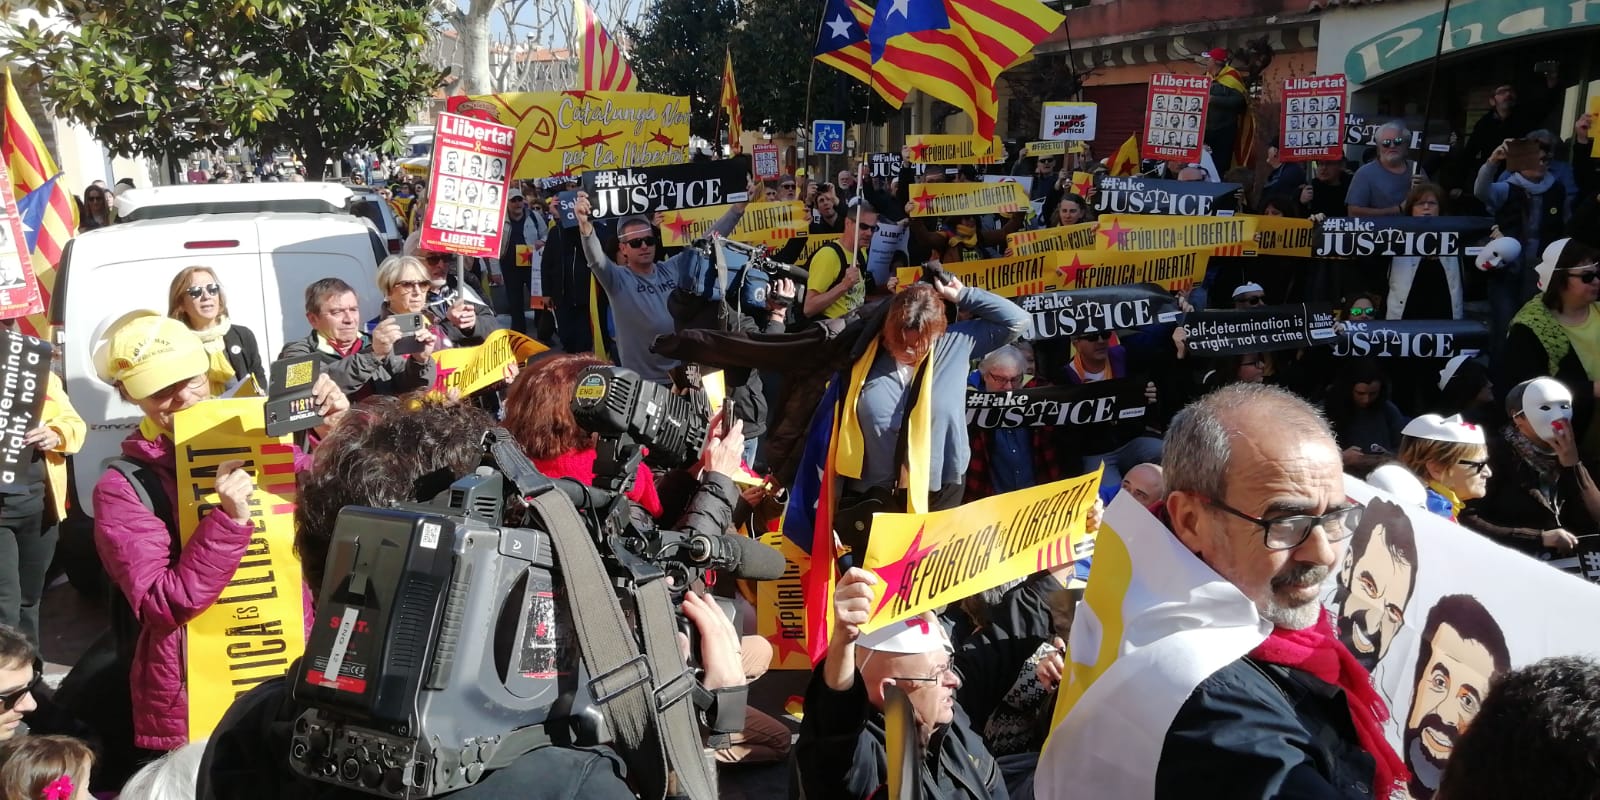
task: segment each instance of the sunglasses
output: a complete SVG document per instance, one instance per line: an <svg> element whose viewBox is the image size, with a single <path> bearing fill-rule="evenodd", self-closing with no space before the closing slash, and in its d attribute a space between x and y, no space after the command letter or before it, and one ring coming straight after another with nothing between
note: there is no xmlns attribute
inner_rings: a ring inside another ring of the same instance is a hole
<svg viewBox="0 0 1600 800"><path fill-rule="evenodd" d="M404 290L426 291L431 285L431 281L423 280L412 280L408 281L398 281L393 284L393 288L398 288Z"/></svg>
<svg viewBox="0 0 1600 800"><path fill-rule="evenodd" d="M43 661L36 658L33 664L32 677L26 685L8 693L0 694L0 709L11 711L21 699L36 689L43 679Z"/></svg>
<svg viewBox="0 0 1600 800"><path fill-rule="evenodd" d="M1600 279L1600 271L1591 270L1586 272L1568 272L1568 277L1574 278L1579 280L1586 284L1595 282L1598 279Z"/></svg>
<svg viewBox="0 0 1600 800"><path fill-rule="evenodd" d="M1404 140L1399 138L1392 138L1388 139L1383 139L1378 141L1377 144L1383 147L1389 148L1398 147L1404 144Z"/></svg>
<svg viewBox="0 0 1600 800"><path fill-rule="evenodd" d="M657 239L653 236L645 236L631 239L619 240L622 245L635 248L651 247L657 245Z"/></svg>
<svg viewBox="0 0 1600 800"><path fill-rule="evenodd" d="M1349 310L1349 316L1353 318L1371 316L1375 316L1377 312L1375 308L1353 308Z"/></svg>
<svg viewBox="0 0 1600 800"><path fill-rule="evenodd" d="M448 255L434 253L436 254L430 254L424 257L425 263L432 264L440 263L446 261L449 257Z"/></svg>
<svg viewBox="0 0 1600 800"><path fill-rule="evenodd" d="M213 283L206 285L191 287L184 291L189 298L197 299L205 295L214 296L220 295L220 285Z"/></svg>
<svg viewBox="0 0 1600 800"><path fill-rule="evenodd" d="M1457 464L1469 467L1474 475L1481 475L1488 466L1490 462L1487 460L1477 461L1464 459L1458 460Z"/></svg>
<svg viewBox="0 0 1600 800"><path fill-rule="evenodd" d="M1079 341L1088 341L1093 342L1108 341L1112 335L1108 332L1086 333L1075 338Z"/></svg>
<svg viewBox="0 0 1600 800"><path fill-rule="evenodd" d="M858 222L856 225L859 230L863 232L875 233L879 227L877 224L863 224Z"/></svg>

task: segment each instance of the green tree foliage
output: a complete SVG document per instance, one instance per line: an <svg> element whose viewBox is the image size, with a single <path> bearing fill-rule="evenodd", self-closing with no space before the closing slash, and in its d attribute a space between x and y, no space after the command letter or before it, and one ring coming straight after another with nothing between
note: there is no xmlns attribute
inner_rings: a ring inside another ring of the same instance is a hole
<svg viewBox="0 0 1600 800"><path fill-rule="evenodd" d="M736 0L656 0L638 22L624 24L625 35L632 43L629 59L643 90L691 98L691 134L709 139L714 137L725 51L737 19L738 7Z"/></svg>
<svg viewBox="0 0 1600 800"><path fill-rule="evenodd" d="M430 0L24 0L6 5L27 6L67 24L29 22L4 41L25 68L19 79L35 81L55 114L86 125L116 154L177 158L243 141L266 149L286 147L303 155L310 178L320 179L324 161L352 147L379 146L392 140L411 112L439 83L440 73L419 58L429 32Z"/></svg>

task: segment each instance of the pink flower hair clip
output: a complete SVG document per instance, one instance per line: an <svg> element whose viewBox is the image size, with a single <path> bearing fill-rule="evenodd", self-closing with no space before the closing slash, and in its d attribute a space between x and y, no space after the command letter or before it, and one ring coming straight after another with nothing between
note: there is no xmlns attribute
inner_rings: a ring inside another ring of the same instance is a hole
<svg viewBox="0 0 1600 800"><path fill-rule="evenodd" d="M50 784L44 788L42 794L43 800L72 800L75 794L75 788L70 776L63 774Z"/></svg>

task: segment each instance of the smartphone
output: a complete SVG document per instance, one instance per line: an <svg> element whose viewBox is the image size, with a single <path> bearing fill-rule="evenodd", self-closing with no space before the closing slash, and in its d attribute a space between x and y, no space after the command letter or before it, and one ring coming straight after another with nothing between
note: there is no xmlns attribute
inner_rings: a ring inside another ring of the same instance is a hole
<svg viewBox="0 0 1600 800"><path fill-rule="evenodd" d="M1507 154L1505 165L1506 169L1512 172L1518 172L1525 169L1536 168L1543 156L1543 151L1539 142L1527 139L1518 139L1506 144Z"/></svg>
<svg viewBox="0 0 1600 800"><path fill-rule="evenodd" d="M415 338L415 333L427 327L423 313L418 312L393 315L401 332L401 337L394 344L394 353L405 355L420 353L424 350L423 344Z"/></svg>

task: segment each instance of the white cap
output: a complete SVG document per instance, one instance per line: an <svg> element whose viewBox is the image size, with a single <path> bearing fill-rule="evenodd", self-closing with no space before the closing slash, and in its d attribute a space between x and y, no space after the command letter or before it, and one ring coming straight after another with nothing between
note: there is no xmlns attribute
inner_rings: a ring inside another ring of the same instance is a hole
<svg viewBox="0 0 1600 800"><path fill-rule="evenodd" d="M1558 269L1565 269L1579 266L1574 263L1562 263L1561 259L1565 252L1567 246L1573 239L1563 238L1550 243L1543 252L1543 257L1535 269L1538 277L1537 286L1541 291L1547 288L1554 272Z"/></svg>
<svg viewBox="0 0 1600 800"><path fill-rule="evenodd" d="M856 642L858 646L878 652L905 654L947 651L951 649L942 627L921 614L907 619L889 624L871 633L862 635Z"/></svg>
<svg viewBox="0 0 1600 800"><path fill-rule="evenodd" d="M1258 293L1264 293L1264 288L1259 284L1252 282L1248 282L1239 286L1233 290L1231 297L1235 299L1239 298L1241 295L1253 292Z"/></svg>
<svg viewBox="0 0 1600 800"><path fill-rule="evenodd" d="M1410 421L1401 432L1404 436L1453 443L1484 445L1487 441L1483 429L1478 425L1466 422L1459 414L1446 418L1436 414L1423 414Z"/></svg>
<svg viewBox="0 0 1600 800"><path fill-rule="evenodd" d="M1460 354L1448 360L1446 364L1441 370L1438 386L1441 391L1445 390L1450 382L1456 375L1464 363L1476 354L1468 352Z"/></svg>
<svg viewBox="0 0 1600 800"><path fill-rule="evenodd" d="M1375 468L1367 477L1367 483L1393 496L1401 505L1426 508L1427 499L1426 490L1423 484L1414 474L1398 463L1388 463Z"/></svg>

